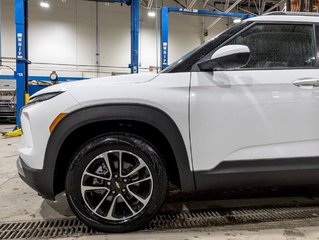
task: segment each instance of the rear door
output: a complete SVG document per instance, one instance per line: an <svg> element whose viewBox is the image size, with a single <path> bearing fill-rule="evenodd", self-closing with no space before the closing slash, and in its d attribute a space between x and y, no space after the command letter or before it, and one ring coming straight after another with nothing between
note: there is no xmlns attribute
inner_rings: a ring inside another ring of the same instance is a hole
<svg viewBox="0 0 319 240"><path fill-rule="evenodd" d="M230 173L262 171L272 171L308 167L306 162L295 160L301 158L319 156L319 89L315 82L319 80L315 26L311 24L303 24L281 23L274 24L266 23L258 23L244 30L223 45L236 44L248 45L251 52L251 58L247 65L241 69L209 72L192 72L191 79L190 121L191 139L194 168L197 173L197 182L202 186L210 184L208 180L212 173ZM209 59L213 52L204 57Z"/></svg>

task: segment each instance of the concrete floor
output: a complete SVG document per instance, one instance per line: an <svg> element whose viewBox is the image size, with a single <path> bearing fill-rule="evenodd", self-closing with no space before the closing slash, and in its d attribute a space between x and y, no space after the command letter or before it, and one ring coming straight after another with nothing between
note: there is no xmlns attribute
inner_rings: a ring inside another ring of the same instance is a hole
<svg viewBox="0 0 319 240"><path fill-rule="evenodd" d="M153 232L147 231L142 231L123 234L109 234L94 236L77 237L76 239L109 239L107 240L126 239L134 240L141 239L156 239L160 240L165 239L183 240L198 239L225 239L229 240L254 239L266 240L287 239L291 240L306 239L319 239L319 218L315 219L311 219L284 221L267 223L249 224L189 229L158 231ZM38 196L35 192L20 180L16 170L15 164L17 157L17 146L20 138L3 138L1 135L0 140L0 222L6 222L30 220L62 218L74 216L70 210L63 194L57 197L57 202L47 201ZM314 197L310 198L304 197L280 197L249 199L217 200L206 200L181 202L177 196L177 201L172 201L164 206L164 210L189 209L203 208L203 206L210 208L217 206L222 207L259 205L275 203L275 204L304 203L319 203L319 198ZM0 132L8 131L12 130L13 125L0 125Z"/></svg>

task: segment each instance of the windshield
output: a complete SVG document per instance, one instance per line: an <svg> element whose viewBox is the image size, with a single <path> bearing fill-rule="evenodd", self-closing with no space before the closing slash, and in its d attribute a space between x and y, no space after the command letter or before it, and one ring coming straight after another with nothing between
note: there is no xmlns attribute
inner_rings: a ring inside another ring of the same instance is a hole
<svg viewBox="0 0 319 240"><path fill-rule="evenodd" d="M252 22L244 22L233 27L225 30L221 33L209 41L197 47L188 53L178 60L171 64L161 72L163 73L182 72L191 71L191 68L193 64L197 63L200 59L223 43L223 42L227 40L235 34L250 24Z"/></svg>

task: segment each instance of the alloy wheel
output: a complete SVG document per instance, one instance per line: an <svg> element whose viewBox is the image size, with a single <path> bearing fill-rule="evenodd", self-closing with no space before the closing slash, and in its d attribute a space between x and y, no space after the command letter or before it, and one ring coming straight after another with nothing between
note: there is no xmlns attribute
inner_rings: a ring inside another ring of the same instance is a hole
<svg viewBox="0 0 319 240"><path fill-rule="evenodd" d="M143 210L150 200L153 190L153 180L151 172L147 165L142 158L131 152L123 150L111 150L100 154L90 161L82 174L81 183L81 191L82 197L86 205L95 215L111 221L116 221L125 220L133 217Z"/></svg>

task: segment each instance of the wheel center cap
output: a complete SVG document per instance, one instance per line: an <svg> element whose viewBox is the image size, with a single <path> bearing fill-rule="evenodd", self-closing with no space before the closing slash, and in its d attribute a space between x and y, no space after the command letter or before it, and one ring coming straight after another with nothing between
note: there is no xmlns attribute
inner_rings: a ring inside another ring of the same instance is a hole
<svg viewBox="0 0 319 240"><path fill-rule="evenodd" d="M120 185L116 180L115 184L118 189L120 189Z"/></svg>

